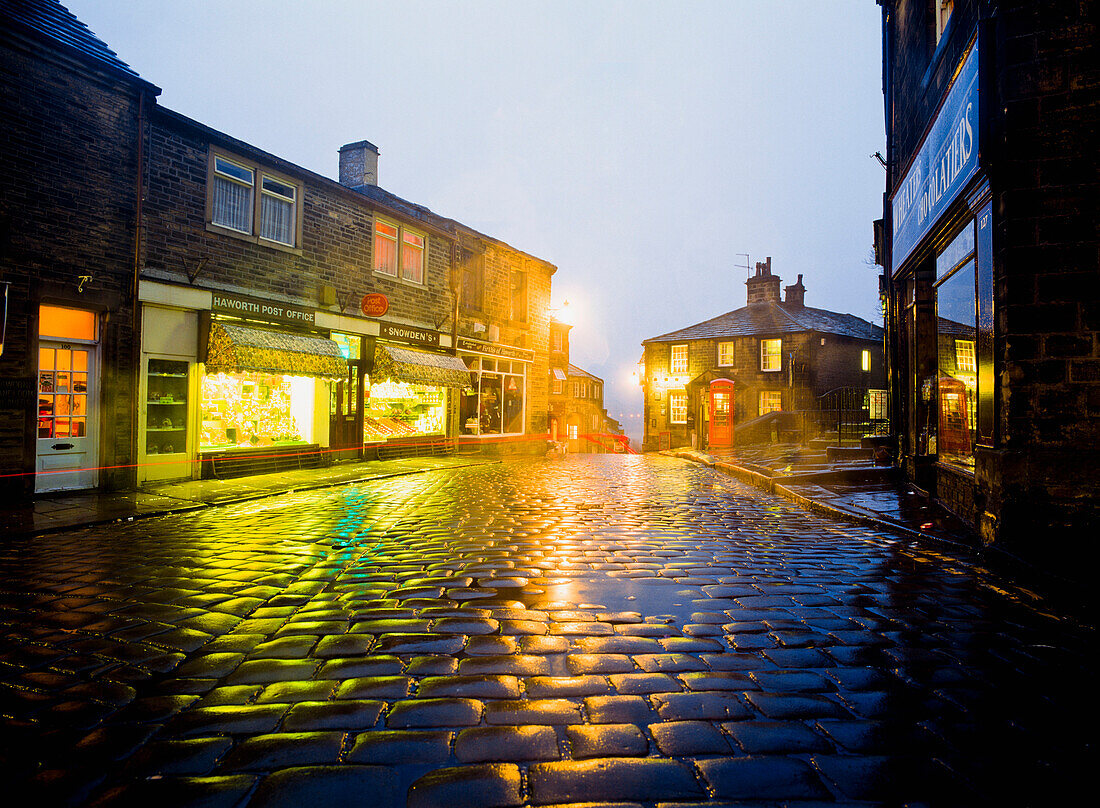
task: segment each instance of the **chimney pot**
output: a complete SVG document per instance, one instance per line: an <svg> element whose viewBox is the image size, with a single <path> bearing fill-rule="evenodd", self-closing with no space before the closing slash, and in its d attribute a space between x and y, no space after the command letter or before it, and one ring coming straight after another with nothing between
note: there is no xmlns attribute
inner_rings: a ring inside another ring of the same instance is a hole
<svg viewBox="0 0 1100 808"><path fill-rule="evenodd" d="M771 275L771 257L767 257L765 262L756 262L756 275L747 280L747 300L748 304L767 302L781 303L780 292L781 278Z"/></svg>
<svg viewBox="0 0 1100 808"><path fill-rule="evenodd" d="M796 284L785 287L785 305L793 307L804 307L805 288L802 282L803 275L799 274Z"/></svg>
<svg viewBox="0 0 1100 808"><path fill-rule="evenodd" d="M349 187L359 187L365 185L377 185L377 177L379 152L378 147L366 140L343 145L339 151L339 183Z"/></svg>

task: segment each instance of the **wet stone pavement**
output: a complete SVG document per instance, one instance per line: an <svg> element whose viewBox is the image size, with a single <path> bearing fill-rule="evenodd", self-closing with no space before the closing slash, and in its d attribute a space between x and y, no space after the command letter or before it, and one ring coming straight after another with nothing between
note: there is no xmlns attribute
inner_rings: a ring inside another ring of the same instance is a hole
<svg viewBox="0 0 1100 808"><path fill-rule="evenodd" d="M32 794L27 804L118 806L532 806L1059 805L1092 779L1088 713L1096 698L1084 657L1094 632L962 559L882 531L821 518L699 465L664 457L610 455L508 463L434 472L18 541L0 545L0 762L8 787Z"/></svg>

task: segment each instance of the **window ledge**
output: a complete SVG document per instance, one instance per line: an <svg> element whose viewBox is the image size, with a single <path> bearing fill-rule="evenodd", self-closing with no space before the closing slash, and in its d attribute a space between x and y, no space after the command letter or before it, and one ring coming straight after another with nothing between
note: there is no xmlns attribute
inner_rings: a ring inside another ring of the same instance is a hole
<svg viewBox="0 0 1100 808"><path fill-rule="evenodd" d="M279 251L300 256L304 254L303 249L262 238L253 234L246 233L212 223L207 221L205 228L207 232L218 234Z"/></svg>
<svg viewBox="0 0 1100 808"><path fill-rule="evenodd" d="M372 270L372 275L377 278L384 279L388 281L419 289L423 289L427 288L427 284L402 278L376 270Z"/></svg>

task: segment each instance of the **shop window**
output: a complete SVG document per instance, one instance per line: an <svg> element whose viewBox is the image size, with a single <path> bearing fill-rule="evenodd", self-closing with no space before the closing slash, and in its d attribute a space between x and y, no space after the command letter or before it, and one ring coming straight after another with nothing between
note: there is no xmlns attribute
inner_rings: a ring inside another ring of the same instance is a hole
<svg viewBox="0 0 1100 808"><path fill-rule="evenodd" d="M240 372L203 375L201 390L201 420L200 445L203 450L217 450L238 447L255 447L309 443L312 439L317 385L325 383L309 377Z"/></svg>
<svg viewBox="0 0 1100 808"><path fill-rule="evenodd" d="M718 366L732 366L734 363L734 343L730 341L718 343Z"/></svg>
<svg viewBox="0 0 1100 808"><path fill-rule="evenodd" d="M782 395L781 391L760 391L759 398L759 415L764 415L770 412L782 410Z"/></svg>
<svg viewBox="0 0 1100 808"><path fill-rule="evenodd" d="M688 345L685 344L681 345L673 345L670 349L670 373L677 374L684 374L688 372Z"/></svg>
<svg viewBox="0 0 1100 808"><path fill-rule="evenodd" d="M259 165L212 152L208 193L209 199L209 220L211 224L248 236L258 236L261 240L293 247L297 244L300 185L287 179L268 172ZM259 204L256 199L258 189Z"/></svg>
<svg viewBox="0 0 1100 808"><path fill-rule="evenodd" d="M511 320L518 323L526 323L528 316L527 279L527 273L522 271L515 270L511 272Z"/></svg>
<svg viewBox="0 0 1100 808"><path fill-rule="evenodd" d="M447 388L392 380L372 380L364 390L364 442L377 442L406 437L444 434L446 422L446 402Z"/></svg>
<svg viewBox="0 0 1100 808"><path fill-rule="evenodd" d="M973 448L976 436L977 402L977 373L975 352L977 309L973 222L969 222L959 235L936 257L936 274L939 279L935 290L937 337L938 391L938 415L935 447L940 461L972 471L974 467Z"/></svg>
<svg viewBox="0 0 1100 808"><path fill-rule="evenodd" d="M763 339L760 343L760 350L761 360L760 369L767 372L780 371L782 367L782 339Z"/></svg>
<svg viewBox="0 0 1100 808"><path fill-rule="evenodd" d="M679 424L686 424L687 420L687 396L686 392L669 392L669 417L670 423Z"/></svg>
<svg viewBox="0 0 1100 808"><path fill-rule="evenodd" d="M861 371L870 371L870 351L866 349L861 351Z"/></svg>
<svg viewBox="0 0 1100 808"><path fill-rule="evenodd" d="M375 272L419 284L424 282L424 259L426 248L426 238L423 234L392 222L376 218L374 229L373 254L373 267Z"/></svg>
<svg viewBox="0 0 1100 808"><path fill-rule="evenodd" d="M460 402L460 421L462 433L470 435L490 435L523 434L525 430L525 396L526 364L518 361L514 362L472 356L464 358L467 366L476 377L476 386L463 392Z"/></svg>

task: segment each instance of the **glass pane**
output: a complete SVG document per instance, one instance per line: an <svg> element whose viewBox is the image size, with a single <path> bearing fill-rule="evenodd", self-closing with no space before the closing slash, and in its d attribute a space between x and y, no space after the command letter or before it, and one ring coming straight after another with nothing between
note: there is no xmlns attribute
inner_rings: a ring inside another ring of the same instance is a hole
<svg viewBox="0 0 1100 808"><path fill-rule="evenodd" d="M241 232L250 233L252 229L252 188L217 176L212 183L212 222Z"/></svg>
<svg viewBox="0 0 1100 808"><path fill-rule="evenodd" d="M54 412L54 396L44 396L40 395L38 400L39 402L39 415L43 417L53 416Z"/></svg>
<svg viewBox="0 0 1100 808"><path fill-rule="evenodd" d="M58 350L56 357L56 369L66 371L70 369L72 360L71 351L65 350Z"/></svg>
<svg viewBox="0 0 1100 808"><path fill-rule="evenodd" d="M975 245L974 224L971 220L944 250L936 257L936 269L937 279L941 278L957 266L974 252Z"/></svg>
<svg viewBox="0 0 1100 808"><path fill-rule="evenodd" d="M220 173L225 174L247 184L252 185L254 175L252 170L242 166L238 165L220 157L215 157L215 170Z"/></svg>
<svg viewBox="0 0 1100 808"><path fill-rule="evenodd" d="M45 418L38 421L38 429L37 438L53 438L53 419Z"/></svg>
<svg viewBox="0 0 1100 808"><path fill-rule="evenodd" d="M55 432L54 437L61 438L70 436L70 421L66 418L59 418L55 420Z"/></svg>
<svg viewBox="0 0 1100 808"><path fill-rule="evenodd" d="M406 239L406 243L402 245L402 277L413 282L419 283L423 282L423 248L408 244Z"/></svg>
<svg viewBox="0 0 1100 808"><path fill-rule="evenodd" d="M481 387L481 395L479 405L480 434L500 434L502 430L501 395L501 376L482 376Z"/></svg>
<svg viewBox="0 0 1100 808"><path fill-rule="evenodd" d="M281 182L269 177L264 177L262 183L263 190L266 192L279 195L291 202L295 199L295 187L291 185Z"/></svg>
<svg viewBox="0 0 1100 808"><path fill-rule="evenodd" d="M374 269L380 273L397 276L397 247L396 240L388 238L380 233L376 233L374 244Z"/></svg>
<svg viewBox="0 0 1100 808"><path fill-rule="evenodd" d="M261 234L264 238L292 246L294 242L294 208L293 204L282 199L265 193L261 199Z"/></svg>
<svg viewBox="0 0 1100 808"><path fill-rule="evenodd" d="M88 351L80 350L74 350L72 353L72 369L75 371L88 371Z"/></svg>
<svg viewBox="0 0 1100 808"><path fill-rule="evenodd" d="M68 339L79 339L91 341L96 340L96 316L94 312L60 307L44 305L40 306L39 335Z"/></svg>
<svg viewBox="0 0 1100 808"><path fill-rule="evenodd" d="M55 388L55 392L64 394L70 392L70 374L66 372L56 372Z"/></svg>
<svg viewBox="0 0 1100 808"><path fill-rule="evenodd" d="M382 235L387 236L395 240L396 240L398 232L398 228L384 222L380 222L376 222L376 233Z"/></svg>
<svg viewBox="0 0 1100 808"><path fill-rule="evenodd" d="M86 421L82 418L73 418L71 424L71 433L72 437L86 437Z"/></svg>
<svg viewBox="0 0 1100 808"><path fill-rule="evenodd" d="M73 376L73 393L87 393L87 373L75 373Z"/></svg>
<svg viewBox="0 0 1100 808"><path fill-rule="evenodd" d="M973 470L973 447L976 430L976 405L977 383L974 353L976 330L975 265L971 260L940 285L936 291L937 317L937 345L939 376L938 391L939 406L938 431L936 439L937 452L941 460Z"/></svg>
<svg viewBox="0 0 1100 808"><path fill-rule="evenodd" d="M69 396L56 396L56 405L57 415L62 416L67 416L71 414L70 409L70 402L71 400Z"/></svg>
<svg viewBox="0 0 1100 808"><path fill-rule="evenodd" d="M87 396L83 395L76 395L72 397L72 415L79 416L87 416Z"/></svg>
<svg viewBox="0 0 1100 808"><path fill-rule="evenodd" d="M45 393L53 393L55 389L54 374L50 372L39 373L39 391Z"/></svg>
<svg viewBox="0 0 1100 808"><path fill-rule="evenodd" d="M54 350L46 348L47 349L40 349L40 355L39 366L40 370L50 370L54 369Z"/></svg>

